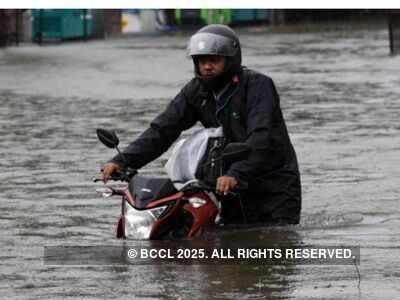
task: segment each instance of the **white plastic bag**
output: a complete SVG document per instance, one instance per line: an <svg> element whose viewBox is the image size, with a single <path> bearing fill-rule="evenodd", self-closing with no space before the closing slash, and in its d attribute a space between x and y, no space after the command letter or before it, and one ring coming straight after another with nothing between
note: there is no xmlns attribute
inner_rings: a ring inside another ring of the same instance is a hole
<svg viewBox="0 0 400 300"><path fill-rule="evenodd" d="M178 190L185 182L196 179L195 174L199 164L203 157L206 151L209 138L222 137L223 133L222 127L217 128L205 128L194 132L189 138L180 140L175 146L172 151L172 155L168 160L165 166L168 176L174 184L174 185Z"/></svg>

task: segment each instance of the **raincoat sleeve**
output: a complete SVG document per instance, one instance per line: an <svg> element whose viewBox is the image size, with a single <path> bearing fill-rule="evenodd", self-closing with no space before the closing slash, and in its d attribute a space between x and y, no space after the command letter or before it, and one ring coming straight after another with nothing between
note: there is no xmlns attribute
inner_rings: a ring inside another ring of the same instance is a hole
<svg viewBox="0 0 400 300"><path fill-rule="evenodd" d="M268 77L263 75L259 75L249 79L246 103L246 131L247 137L245 142L252 147L252 152L247 159L232 164L227 172L227 176L232 176L238 179L242 182L248 182L248 179L257 177L265 173L266 161L274 158L268 157L271 152L271 138L275 112L279 107L279 96L275 88L273 81Z"/></svg>
<svg viewBox="0 0 400 300"><path fill-rule="evenodd" d="M124 149L123 153L126 158L128 166L138 169L155 159L168 150L168 149L179 136L181 132L193 126L197 121L196 113L194 107L189 103L188 99L190 96L186 85L179 93L169 104L165 110L152 121L149 128L145 130L142 134L125 149ZM124 167L123 158L118 154L110 161Z"/></svg>

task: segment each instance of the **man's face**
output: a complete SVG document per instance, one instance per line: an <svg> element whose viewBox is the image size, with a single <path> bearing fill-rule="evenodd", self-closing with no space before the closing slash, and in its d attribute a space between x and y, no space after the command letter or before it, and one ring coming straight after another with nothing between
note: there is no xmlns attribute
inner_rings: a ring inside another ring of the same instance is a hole
<svg viewBox="0 0 400 300"><path fill-rule="evenodd" d="M216 55L207 55L203 56L199 56L198 61L199 71L201 76L206 77L212 77L217 76L223 73L225 65L225 57Z"/></svg>

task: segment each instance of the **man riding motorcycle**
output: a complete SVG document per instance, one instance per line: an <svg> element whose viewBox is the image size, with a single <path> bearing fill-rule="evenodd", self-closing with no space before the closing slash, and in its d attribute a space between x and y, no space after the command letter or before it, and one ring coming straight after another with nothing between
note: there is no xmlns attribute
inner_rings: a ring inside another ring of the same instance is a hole
<svg viewBox="0 0 400 300"><path fill-rule="evenodd" d="M239 39L232 29L224 25L209 25L204 27L191 37L188 47L188 54L193 58L195 77L185 85L164 111L152 121L149 128L145 131L123 151L125 160L119 154L105 165L102 172L102 178L105 183L113 172L120 170L126 164L137 170L158 157L170 147L183 131L189 129L198 121L206 128L216 128L222 126L226 143L235 142L247 143L253 150L247 159L230 163L222 175L216 179L216 192L225 195L239 185L249 187L241 193L241 203L234 197L222 197L222 216L225 223L242 223L299 224L301 205L301 185L296 155L287 131L280 107L280 100L272 79L265 75L241 66L241 49Z"/></svg>

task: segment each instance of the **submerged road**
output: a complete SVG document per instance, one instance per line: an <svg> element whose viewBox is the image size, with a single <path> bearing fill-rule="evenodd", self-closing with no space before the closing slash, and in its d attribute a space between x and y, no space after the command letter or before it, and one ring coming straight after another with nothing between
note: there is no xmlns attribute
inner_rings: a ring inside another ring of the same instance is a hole
<svg viewBox="0 0 400 300"><path fill-rule="evenodd" d="M134 38L118 40L0 49L0 246L1 260L0 293L5 298L32 299L278 299L395 299L400 297L398 258L400 243L400 202L398 189L400 174L400 127L399 123L400 97L400 57L390 57L386 30L296 34L242 33L244 64L267 74L273 78L280 94L283 111L292 140L297 152L303 180L303 207L301 225L283 228L257 228L224 230L209 237L214 243L274 247L282 245L360 246L362 259L357 269L354 265L222 265L68 266L48 266L43 263L43 245L130 245L114 238L114 225L119 214L119 203L113 199L103 199L94 193L98 185L91 182L102 164L115 154L97 141L95 131L97 127L116 128L123 145L138 135L192 76L192 62L184 56L187 37ZM168 153L142 170L146 174L164 174L163 165L168 157Z"/></svg>

